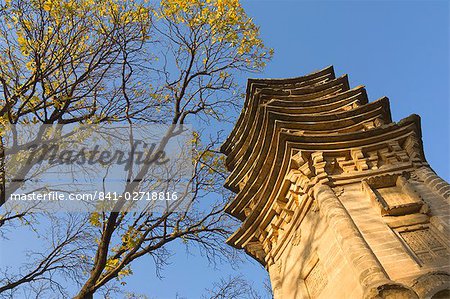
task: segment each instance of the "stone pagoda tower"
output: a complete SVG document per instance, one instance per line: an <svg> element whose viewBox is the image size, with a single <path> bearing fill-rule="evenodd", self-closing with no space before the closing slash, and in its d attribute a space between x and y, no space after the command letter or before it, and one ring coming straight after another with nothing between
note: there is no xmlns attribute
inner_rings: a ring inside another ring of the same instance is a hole
<svg viewBox="0 0 450 299"><path fill-rule="evenodd" d="M237 194L227 207L227 212L242 221L242 225L228 240L229 244L245 251L263 265L269 272L275 299L310 298L450 298L449 211L450 185L437 176L427 163L423 152L419 116L413 114L397 123L392 122L388 98L383 98L369 103L364 86L350 88L347 75L336 78L332 66L302 77L289 79L249 79L244 108L234 129L222 147L222 152L227 155L226 164L231 173L225 186Z"/></svg>

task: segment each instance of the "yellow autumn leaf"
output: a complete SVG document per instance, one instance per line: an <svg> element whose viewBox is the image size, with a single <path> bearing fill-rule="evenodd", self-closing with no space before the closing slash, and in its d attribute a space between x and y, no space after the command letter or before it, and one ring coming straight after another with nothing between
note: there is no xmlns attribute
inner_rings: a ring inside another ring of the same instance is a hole
<svg viewBox="0 0 450 299"><path fill-rule="evenodd" d="M43 9L46 11L50 11L51 10L53 5L52 1L45 1L43 5Z"/></svg>
<svg viewBox="0 0 450 299"><path fill-rule="evenodd" d="M97 212L93 212L90 216L89 221L91 225L98 227L101 225L100 220L100 214Z"/></svg>
<svg viewBox="0 0 450 299"><path fill-rule="evenodd" d="M19 44L20 45L22 46L26 44L27 40L21 35L19 35L17 39L17 40Z"/></svg>
<svg viewBox="0 0 450 299"><path fill-rule="evenodd" d="M34 61L30 61L26 63L26 68L31 71L34 70L35 70L35 63Z"/></svg>

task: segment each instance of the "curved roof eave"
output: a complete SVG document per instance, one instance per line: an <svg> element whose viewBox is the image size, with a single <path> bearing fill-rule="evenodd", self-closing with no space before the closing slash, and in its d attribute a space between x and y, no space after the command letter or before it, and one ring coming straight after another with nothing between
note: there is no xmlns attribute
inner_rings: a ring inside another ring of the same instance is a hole
<svg viewBox="0 0 450 299"><path fill-rule="evenodd" d="M221 151L225 154L229 154L230 147L235 140L236 133L241 126L246 114L246 109L250 106L250 102L253 101L253 97L255 89L255 84L273 85L294 84L298 84L302 82L307 82L315 78L319 78L323 77L331 79L335 79L335 75L333 66L329 66L322 69L304 76L297 77L293 78L283 79L248 79L246 97L242 111L235 126L230 134L221 147Z"/></svg>
<svg viewBox="0 0 450 299"><path fill-rule="evenodd" d="M245 222L254 222L255 215L261 212L257 207L262 205L263 201L259 201L254 211L244 220L242 209L253 198L259 197L263 190L270 189L267 183L278 177L284 178L283 174L279 172L280 162L280 151L285 155L284 149L287 142L295 144L296 148L309 151L323 150L334 151L347 150L351 148L366 146L403 136L407 133L414 131L417 135L418 139L421 140L420 118L414 114L397 123L393 123L369 130L371 131L346 133L333 136L328 135L324 136L317 135L313 136L304 135L302 136L280 131L278 135L278 139L277 146L271 148L265 160L269 159L274 163L265 163L260 172L269 173L263 177L255 172L249 180L250 184L246 185L244 190L241 190L233 200L226 208L226 212ZM362 138L365 132L374 135L367 138Z"/></svg>
<svg viewBox="0 0 450 299"><path fill-rule="evenodd" d="M237 185L242 178L254 164L255 157L267 154L261 151L263 143L268 143L266 149L273 142L273 129L274 125L278 120L280 129L309 131L314 126L328 126L334 129L336 132L330 134L340 134L344 133L346 128L349 128L348 122L352 126L360 126L371 119L379 116L384 122L390 122L391 118L388 99L385 97L366 105L360 106L351 110L327 114L302 116L301 120L305 122L300 122L299 116L281 113L271 109L265 108L260 111L258 121L255 127L262 128L256 134L252 134L250 141L242 150L240 156L236 157L237 162L225 183L225 187L233 191L238 192ZM305 133L312 135L319 132L319 128ZM324 128L324 133L328 128ZM272 138L267 141L270 136Z"/></svg>
<svg viewBox="0 0 450 299"><path fill-rule="evenodd" d="M302 99L301 101L297 99L299 105L304 102L311 102L316 105L327 102L329 103L342 99L342 95L344 96L350 94L349 91L364 90L360 87L350 90L347 75L343 75L324 84L308 90L309 92L302 95L297 95ZM259 109L263 106L259 101L254 102L247 112L244 113L248 114L245 121L246 126L242 125L240 129L235 134L234 139L234 143L228 150L226 161L226 165L229 165L229 161L231 161L242 146L246 142L249 135L254 129L255 118L257 118ZM362 97L363 101L368 99L364 91L365 96ZM262 94L258 93L256 97L259 99ZM312 104L307 106L313 106Z"/></svg>

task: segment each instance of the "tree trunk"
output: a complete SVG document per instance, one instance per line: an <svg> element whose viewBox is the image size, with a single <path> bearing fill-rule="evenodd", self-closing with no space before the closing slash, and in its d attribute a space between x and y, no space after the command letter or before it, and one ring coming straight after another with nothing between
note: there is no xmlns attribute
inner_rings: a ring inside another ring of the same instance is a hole
<svg viewBox="0 0 450 299"><path fill-rule="evenodd" d="M94 291L91 291L84 287L80 290L80 292L72 299L93 299Z"/></svg>
<svg viewBox="0 0 450 299"><path fill-rule="evenodd" d="M6 199L6 190L5 185L6 187L5 176L5 155L3 141L3 136L0 135L0 206L1 206L5 203Z"/></svg>

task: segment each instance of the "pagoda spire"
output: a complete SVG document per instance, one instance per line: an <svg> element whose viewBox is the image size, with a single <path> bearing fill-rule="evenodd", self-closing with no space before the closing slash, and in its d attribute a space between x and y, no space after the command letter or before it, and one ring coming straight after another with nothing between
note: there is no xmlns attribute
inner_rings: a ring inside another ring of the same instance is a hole
<svg viewBox="0 0 450 299"><path fill-rule="evenodd" d="M242 226L226 241L231 245L246 252L266 267L270 275L275 298L388 298L395 293L400 298L430 298L435 294L447 294L449 277L449 241L448 208L443 210L450 198L450 186L436 175L426 161L423 150L419 115L412 115L396 123L392 122L388 98L384 97L369 103L365 86L350 87L347 75L336 77L332 66L305 76L287 79L249 79L244 107L232 132L220 149L227 156L226 165L230 173L224 186L237 194L226 207L226 212L242 221Z"/></svg>

